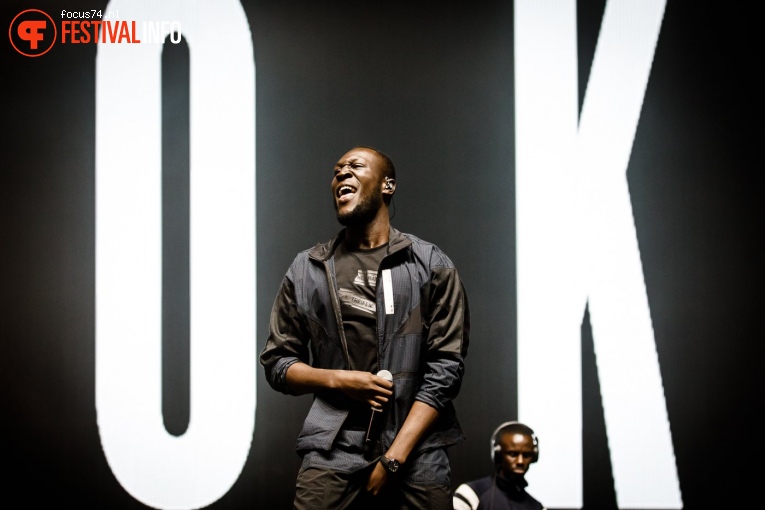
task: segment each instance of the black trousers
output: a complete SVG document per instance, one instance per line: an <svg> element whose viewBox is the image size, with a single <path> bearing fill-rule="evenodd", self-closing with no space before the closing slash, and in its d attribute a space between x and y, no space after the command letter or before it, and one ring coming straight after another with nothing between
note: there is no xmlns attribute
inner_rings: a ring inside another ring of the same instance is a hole
<svg viewBox="0 0 765 510"><path fill-rule="evenodd" d="M389 475L388 482L376 497L366 491L366 484L374 465L353 473L341 473L325 469L315 468L301 469L297 477L294 510L453 510L450 486L435 484L415 484L401 479L394 475Z"/></svg>

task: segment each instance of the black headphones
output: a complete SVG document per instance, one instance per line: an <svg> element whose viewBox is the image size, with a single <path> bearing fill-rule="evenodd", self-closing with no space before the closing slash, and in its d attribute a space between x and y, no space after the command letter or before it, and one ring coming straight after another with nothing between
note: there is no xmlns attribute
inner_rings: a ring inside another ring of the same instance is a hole
<svg viewBox="0 0 765 510"><path fill-rule="evenodd" d="M491 454L493 463L497 468L501 463L502 453L502 449L498 442L500 437L506 433L511 431L531 436L533 444L531 463L538 462L539 454L539 441L531 428L521 422L515 421L508 421L500 425L493 433L491 437Z"/></svg>
<svg viewBox="0 0 765 510"><path fill-rule="evenodd" d="M386 176L385 181L385 189L390 191L391 190L393 189L392 181L394 180Z"/></svg>

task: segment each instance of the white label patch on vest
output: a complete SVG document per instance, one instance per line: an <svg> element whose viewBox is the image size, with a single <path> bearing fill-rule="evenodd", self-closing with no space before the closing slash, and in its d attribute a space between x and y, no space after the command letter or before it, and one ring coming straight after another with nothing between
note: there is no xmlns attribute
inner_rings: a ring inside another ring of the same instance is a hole
<svg viewBox="0 0 765 510"><path fill-rule="evenodd" d="M394 307L392 285L391 269L385 269L382 271L383 277L383 283L384 301L386 314L390 315L394 313Z"/></svg>

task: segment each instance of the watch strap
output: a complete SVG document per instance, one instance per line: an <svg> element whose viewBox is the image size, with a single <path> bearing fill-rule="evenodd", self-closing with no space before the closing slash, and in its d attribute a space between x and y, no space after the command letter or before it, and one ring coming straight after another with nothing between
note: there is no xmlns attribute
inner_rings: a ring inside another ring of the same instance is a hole
<svg viewBox="0 0 765 510"><path fill-rule="evenodd" d="M400 466L400 462L395 459L388 458L386 455L382 455L380 461L387 470L392 473L396 472Z"/></svg>

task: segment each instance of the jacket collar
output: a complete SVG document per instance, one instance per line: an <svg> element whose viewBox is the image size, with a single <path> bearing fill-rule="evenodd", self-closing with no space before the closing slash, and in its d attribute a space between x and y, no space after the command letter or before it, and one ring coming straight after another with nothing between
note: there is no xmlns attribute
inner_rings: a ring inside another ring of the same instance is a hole
<svg viewBox="0 0 765 510"><path fill-rule="evenodd" d="M497 487L507 493L522 493L528 485L528 482L526 481L524 476L514 476L509 479L506 478L500 474L496 474L496 481Z"/></svg>
<svg viewBox="0 0 765 510"><path fill-rule="evenodd" d="M309 257L319 261L324 262L331 258L336 248L344 238L345 234L345 228L343 228L334 239L327 242L317 244L309 250ZM391 226L389 235L388 250L388 255L395 253L408 247L412 244L411 240L401 232Z"/></svg>

